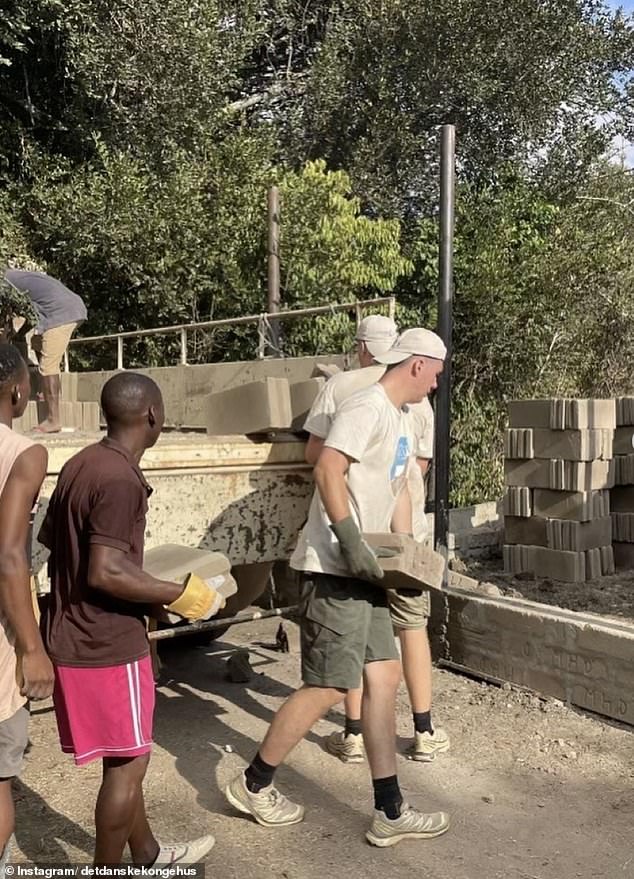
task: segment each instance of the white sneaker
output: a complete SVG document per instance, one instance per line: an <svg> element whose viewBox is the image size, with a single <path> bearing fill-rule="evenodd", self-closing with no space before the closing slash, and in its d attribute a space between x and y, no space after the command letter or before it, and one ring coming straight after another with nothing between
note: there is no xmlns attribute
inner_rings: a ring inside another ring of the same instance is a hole
<svg viewBox="0 0 634 879"><path fill-rule="evenodd" d="M372 824L365 838L373 845L381 847L387 847L395 845L404 839L423 839L432 838L442 835L449 829L450 823L449 815L445 812L423 813L411 807L407 804L403 804L401 814L397 819L390 819L381 811L375 810Z"/></svg>
<svg viewBox="0 0 634 879"><path fill-rule="evenodd" d="M422 733L415 732L414 742L408 749L407 753L408 759L419 762L432 762L435 758L437 754L448 751L450 747L450 741L448 736L444 730L440 728L435 728L433 735L426 731Z"/></svg>
<svg viewBox="0 0 634 879"><path fill-rule="evenodd" d="M364 763L365 753L363 738L362 734L350 734L346 736L342 730L329 735L325 743L327 751L338 758L345 763Z"/></svg>
<svg viewBox="0 0 634 879"><path fill-rule="evenodd" d="M245 775L242 773L231 781L225 790L225 795L230 804L240 812L251 815L260 824L267 827L288 826L301 822L304 817L304 807L291 801L282 794L272 784L257 793L250 792L246 786Z"/></svg>
<svg viewBox="0 0 634 879"><path fill-rule="evenodd" d="M215 838L211 835L206 835L187 843L177 844L167 844L159 843L159 852L155 861L152 867L161 867L179 864L194 864L200 862L208 853L213 847L215 843Z"/></svg>

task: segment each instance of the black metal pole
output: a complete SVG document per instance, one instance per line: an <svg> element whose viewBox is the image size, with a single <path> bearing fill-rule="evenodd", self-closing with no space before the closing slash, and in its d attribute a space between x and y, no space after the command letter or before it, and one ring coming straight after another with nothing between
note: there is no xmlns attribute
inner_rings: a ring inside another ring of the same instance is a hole
<svg viewBox="0 0 634 879"><path fill-rule="evenodd" d="M447 348L447 357L436 395L435 464L435 503L434 542L436 550L448 557L449 509L451 368L452 356L453 253L455 202L455 125L447 124L442 126L440 140L440 197L439 220L439 262L438 331Z"/></svg>

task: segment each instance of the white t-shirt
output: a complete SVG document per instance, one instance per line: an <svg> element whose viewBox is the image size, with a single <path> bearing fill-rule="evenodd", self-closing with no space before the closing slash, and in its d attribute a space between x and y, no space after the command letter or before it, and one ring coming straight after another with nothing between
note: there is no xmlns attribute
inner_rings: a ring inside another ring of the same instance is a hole
<svg viewBox="0 0 634 879"><path fill-rule="evenodd" d="M407 413L396 408L388 398L382 385L374 383L372 387L354 394L342 403L337 412L324 445L339 451L353 459L346 476L351 514L362 532L387 532L391 530L391 523L398 495L404 485L414 445L412 422ZM312 500L307 522L299 537L297 547L289 563L296 570L327 573L342 576L348 575L335 535L330 528L330 523L317 490Z"/></svg>
<svg viewBox="0 0 634 879"><path fill-rule="evenodd" d="M315 436L324 439L328 436L334 417L344 400L362 389L370 387L378 382L385 373L386 367L382 365L375 365L361 369L338 373L328 380L314 401L303 429ZM414 436L413 458L408 468L408 487L412 504L412 516L413 536L418 541L423 541L429 532L424 510L425 506L425 483L419 466L414 458L432 459L434 451L434 411L429 401L426 397L421 403L406 407L413 421L412 431Z"/></svg>

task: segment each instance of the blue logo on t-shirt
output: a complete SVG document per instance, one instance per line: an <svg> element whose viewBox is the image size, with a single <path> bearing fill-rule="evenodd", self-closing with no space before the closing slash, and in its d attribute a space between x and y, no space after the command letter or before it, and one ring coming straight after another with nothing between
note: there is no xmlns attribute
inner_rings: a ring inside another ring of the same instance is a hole
<svg viewBox="0 0 634 879"><path fill-rule="evenodd" d="M403 475L406 469L410 454L409 440L407 436L400 436L397 444L395 456L390 472L390 480L392 481Z"/></svg>

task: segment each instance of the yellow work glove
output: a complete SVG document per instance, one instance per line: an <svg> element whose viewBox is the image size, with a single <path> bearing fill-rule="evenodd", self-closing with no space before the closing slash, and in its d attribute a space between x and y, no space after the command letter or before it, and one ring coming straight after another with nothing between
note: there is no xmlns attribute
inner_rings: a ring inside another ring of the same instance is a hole
<svg viewBox="0 0 634 879"><path fill-rule="evenodd" d="M225 606L225 600L223 596L196 574L191 573L186 576L183 592L177 599L167 606L167 610L187 619L195 621L208 619L215 614Z"/></svg>

